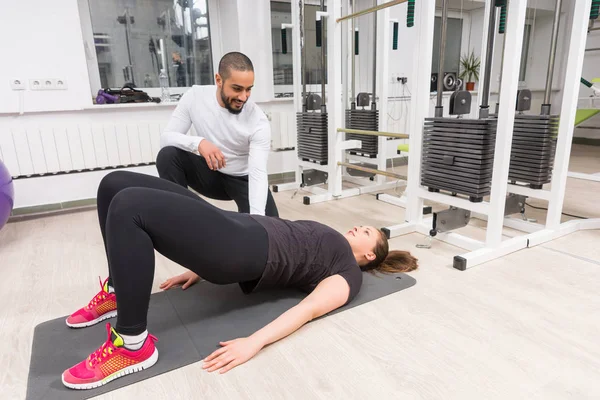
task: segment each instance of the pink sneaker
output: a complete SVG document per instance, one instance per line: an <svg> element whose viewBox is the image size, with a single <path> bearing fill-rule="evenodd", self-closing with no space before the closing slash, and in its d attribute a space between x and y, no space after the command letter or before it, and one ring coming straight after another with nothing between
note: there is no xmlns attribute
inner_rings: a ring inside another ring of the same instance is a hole
<svg viewBox="0 0 600 400"><path fill-rule="evenodd" d="M109 318L115 317L117 314L117 306L115 293L108 293L108 277L103 284L100 278L99 279L101 289L88 304L71 315L66 319L66 323L69 327L76 328L81 328L90 326Z"/></svg>
<svg viewBox="0 0 600 400"><path fill-rule="evenodd" d="M62 375L62 381L65 386L74 389L92 389L103 385L117 378L149 368L158 361L158 351L154 344L157 338L149 334L143 345L139 350L134 351L125 349L122 337L107 322L107 341L86 359L69 369L64 371Z"/></svg>

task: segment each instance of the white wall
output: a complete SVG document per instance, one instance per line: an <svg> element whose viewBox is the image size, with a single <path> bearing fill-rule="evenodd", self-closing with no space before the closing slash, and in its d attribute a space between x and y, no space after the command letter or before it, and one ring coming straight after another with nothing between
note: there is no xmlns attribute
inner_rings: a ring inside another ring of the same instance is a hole
<svg viewBox="0 0 600 400"><path fill-rule="evenodd" d="M91 105L91 97L89 91L89 80L82 38L82 33L76 0L30 0L26 2L2 1L0 18L0 35L2 54L2 61L0 65L0 113L19 112L19 94L24 96L24 111L29 112L64 110L77 110L87 105ZM19 93L11 90L9 82L12 78L27 80L37 78L60 78L67 82L68 89L57 91L36 91L28 90Z"/></svg>

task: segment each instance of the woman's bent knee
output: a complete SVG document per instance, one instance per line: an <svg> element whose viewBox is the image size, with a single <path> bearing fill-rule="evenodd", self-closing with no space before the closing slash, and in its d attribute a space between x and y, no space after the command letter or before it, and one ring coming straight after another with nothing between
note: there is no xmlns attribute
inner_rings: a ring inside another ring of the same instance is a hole
<svg viewBox="0 0 600 400"><path fill-rule="evenodd" d="M113 197L109 207L108 214L109 218L121 218L134 215L138 213L141 205L144 204L144 199L148 199L147 189L138 187L130 187L119 190Z"/></svg>
<svg viewBox="0 0 600 400"><path fill-rule="evenodd" d="M125 187L125 183L129 180L127 178L129 173L126 171L113 171L103 177L98 187L97 197L102 198L106 196L112 197Z"/></svg>

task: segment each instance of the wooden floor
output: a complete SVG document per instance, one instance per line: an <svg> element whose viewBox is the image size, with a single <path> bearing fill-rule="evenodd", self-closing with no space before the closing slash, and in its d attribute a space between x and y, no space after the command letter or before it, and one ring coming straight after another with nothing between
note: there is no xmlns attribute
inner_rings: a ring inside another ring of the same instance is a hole
<svg viewBox="0 0 600 400"><path fill-rule="evenodd" d="M584 231L460 272L451 267L452 257L465 251L437 241L430 250L414 247L425 239L416 233L391 240L392 248L410 250L420 259L421 269L413 273L417 286L307 325L293 335L263 350L254 359L224 375L207 374L197 363L106 394L101 399L404 399L487 399L600 399L600 251L600 231ZM24 399L34 327L39 323L68 314L87 303L98 288L97 275L105 276L107 272L95 210L11 222L0 233L0 302L0 328L5 345L0 347L0 386L2 399ZM292 219L317 219L343 231L355 224L369 224L380 227L403 222L404 209L377 201L372 194L308 206L302 204L302 192L291 199L292 191L274 194L282 217ZM569 179L564 211L590 217L599 217L600 184ZM154 292L162 280L184 269L158 256ZM474 222L462 231L484 239L484 224ZM584 168L600 172L600 157L583 158ZM527 208L527 216L543 221L545 211ZM232 209L232 203L214 202L221 207ZM531 205L546 206L532 199Z"/></svg>

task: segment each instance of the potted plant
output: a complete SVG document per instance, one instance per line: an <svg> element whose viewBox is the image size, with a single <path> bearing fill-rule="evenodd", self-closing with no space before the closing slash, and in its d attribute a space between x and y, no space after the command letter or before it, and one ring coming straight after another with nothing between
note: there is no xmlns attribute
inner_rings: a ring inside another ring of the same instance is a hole
<svg viewBox="0 0 600 400"><path fill-rule="evenodd" d="M475 56L473 50L470 55L466 56L462 56L460 60L461 70L459 77L461 79L466 83L466 90L470 91L474 90L475 83L479 78L480 58Z"/></svg>

